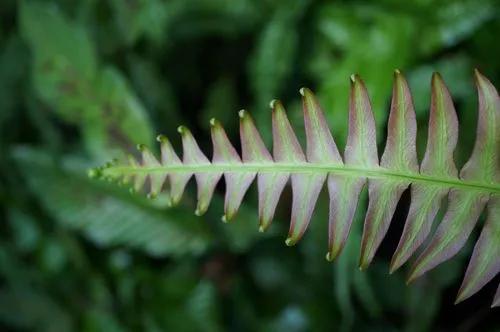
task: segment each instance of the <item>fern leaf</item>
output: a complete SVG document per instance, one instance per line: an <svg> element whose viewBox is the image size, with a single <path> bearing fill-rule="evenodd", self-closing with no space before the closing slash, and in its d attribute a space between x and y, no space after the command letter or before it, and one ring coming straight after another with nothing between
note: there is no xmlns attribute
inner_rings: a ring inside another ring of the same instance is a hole
<svg viewBox="0 0 500 332"><path fill-rule="evenodd" d="M82 170L80 163L72 157L65 157L61 162L55 161L47 151L23 147L15 147L12 154L30 189L50 215L62 226L79 232L99 247L112 247L118 245L131 247L155 257L184 257L188 254L198 255L206 250L212 241L204 225L197 222L195 217L180 209L172 209L166 213L147 204L143 201L124 196L105 184L97 186L86 178L81 176ZM176 222L176 220L183 220L182 224Z"/></svg>
<svg viewBox="0 0 500 332"><path fill-rule="evenodd" d="M412 98L407 81L397 69L394 75L393 95L389 117L386 147L379 162L376 143L375 122L368 94L363 82L357 75L352 75L349 108L349 131L343 159L334 141L318 101L309 89L301 89L306 137L306 149L304 153L288 119L283 105L277 99L271 102L272 116L273 154L269 153L249 114L243 110L239 112L242 154L241 158L228 139L224 130L217 120L211 120L211 136L214 148L212 162L205 156L186 127L178 127L182 137L183 157L182 162L165 136L159 136L161 147L161 163L145 146L141 146L142 162L131 160L129 164L115 165L99 168L95 174L114 179L135 177L135 189L139 190L148 177L150 181L150 197L158 194L167 178L170 185L170 194L173 205L179 201L187 182L194 174L198 188L198 203L195 213L201 216L207 209L217 183L224 176L226 187L224 214L222 220L227 222L234 217L251 183L257 177L259 201L259 230L264 231L269 227L282 191L290 178L293 192L290 230L286 242L287 246L298 242L308 226L319 194L326 181L330 200L328 260L332 260L339 255L347 239L361 190L367 183L369 195L369 203L364 224L359 267L363 269L370 264L389 227L396 206L403 192L410 186L412 200L401 239L391 262L391 272L403 265L422 244L428 235L442 200L448 195L448 210L429 244L416 260L409 277L409 282L452 257L460 250L475 226L482 211L487 206L487 219L473 253L457 298L457 303L474 294L500 272L500 174L499 170L500 134L500 101L497 92L491 83L476 70L475 75L479 98L479 115L476 144L470 158L459 174L452 158L458 137L458 121L451 97L441 77L437 73L432 76L432 91L427 148L422 162L419 167L416 151L416 120ZM500 304L498 290L493 305Z"/></svg>

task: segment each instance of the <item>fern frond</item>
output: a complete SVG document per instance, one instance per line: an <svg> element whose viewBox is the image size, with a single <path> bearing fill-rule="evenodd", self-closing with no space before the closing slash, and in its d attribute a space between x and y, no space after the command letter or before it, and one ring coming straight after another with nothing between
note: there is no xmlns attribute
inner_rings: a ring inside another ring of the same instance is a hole
<svg viewBox="0 0 500 332"><path fill-rule="evenodd" d="M500 271L500 103L497 91L487 79L476 71L475 76L479 99L477 139L471 157L459 174L452 157L458 138L458 121L449 92L439 74L433 74L428 140L424 159L419 167L416 151L416 120L412 98L407 82L397 69L394 75L393 95L388 123L387 142L380 161L377 152L375 122L367 91L361 79L356 75L352 75L349 110L349 132L343 159L334 141L322 111L313 93L305 88L300 90L302 97L307 148L304 154L280 101L271 101L272 115L273 155L268 152L249 114L243 110L239 112L242 159L231 144L219 122L211 120L211 136L213 144L213 157L211 162L202 152L189 130L181 126L178 130L182 137L183 153L182 161L176 154L167 138L163 136L158 137L161 147L161 162L146 147L141 145L142 163L131 159L130 164L114 164L93 170L93 174L113 179L135 178L134 188L139 191L149 177L151 197L158 194L168 176L172 204L178 203L189 179L194 175L198 189L198 203L195 213L200 216L207 210L216 185L223 175L226 183L225 208L223 221L227 222L235 215L246 191L257 176L260 231L266 230L271 223L280 195L290 178L293 192L290 231L286 240L286 245L293 245L300 239L308 226L319 194L326 181L330 200L328 260L334 260L345 245L361 190L367 183L369 195L369 204L364 224L359 265L362 270L369 265L386 233L397 204L403 192L411 185L411 204L401 239L391 263L391 272L397 269L409 259L426 239L444 197L448 196L448 210L429 244L419 256L411 269L409 282L457 254L467 240L483 210L487 205L487 220L475 248L456 302L474 294ZM498 291L493 305L499 305Z"/></svg>

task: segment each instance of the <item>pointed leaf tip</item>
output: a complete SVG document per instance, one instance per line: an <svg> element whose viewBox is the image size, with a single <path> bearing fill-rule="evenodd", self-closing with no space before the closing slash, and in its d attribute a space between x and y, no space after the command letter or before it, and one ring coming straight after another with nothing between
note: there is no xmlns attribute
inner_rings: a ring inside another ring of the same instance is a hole
<svg viewBox="0 0 500 332"><path fill-rule="evenodd" d="M500 307L500 283L498 287L492 303L491 308L498 307Z"/></svg>
<svg viewBox="0 0 500 332"><path fill-rule="evenodd" d="M340 254L342 250L343 247L336 243L334 248L332 248L328 251L326 255L328 261L332 261L336 259Z"/></svg>
<svg viewBox="0 0 500 332"><path fill-rule="evenodd" d="M438 81L436 80L441 80L441 81L443 80L441 74L438 72L433 72L432 75L431 82Z"/></svg>
<svg viewBox="0 0 500 332"><path fill-rule="evenodd" d="M271 206L266 206L263 202L261 205L261 201L259 197L259 211L260 221L261 227L265 230L267 230L272 222L272 221L274 214L275 205ZM276 197L276 205L278 200Z"/></svg>
<svg viewBox="0 0 500 332"><path fill-rule="evenodd" d="M474 68L473 72L474 74L475 79L479 78L479 77L483 76L481 72L480 72L478 68Z"/></svg>
<svg viewBox="0 0 500 332"><path fill-rule="evenodd" d="M201 216L205 214L208 208L208 204L207 204L204 202L199 202L197 206L196 211L198 211L197 216Z"/></svg>
<svg viewBox="0 0 500 332"><path fill-rule="evenodd" d="M329 129L328 124L319 103L314 95L309 89L305 89L302 100L304 117L304 124L306 135L306 152L308 162L317 163L322 163L343 164L340 154Z"/></svg>
<svg viewBox="0 0 500 332"><path fill-rule="evenodd" d="M362 271L366 270L370 264L372 259L369 258L365 255L361 255L358 265L359 270Z"/></svg>
<svg viewBox="0 0 500 332"><path fill-rule="evenodd" d="M327 252L326 256L325 254L325 259L329 262L333 262L337 256L337 255L332 254L331 252Z"/></svg>
<svg viewBox="0 0 500 332"><path fill-rule="evenodd" d="M156 141L160 143L167 142L168 140L168 139L165 135L161 134L159 134L158 136L157 134Z"/></svg>
<svg viewBox="0 0 500 332"><path fill-rule="evenodd" d="M381 166L392 169L403 171L418 172L418 165L416 149L416 116L408 83L403 75L398 71L395 75L393 87L393 93L390 112L388 122L387 139L385 148L381 160Z"/></svg>
<svg viewBox="0 0 500 332"><path fill-rule="evenodd" d="M454 305L457 305L465 300L466 299L460 296L462 295L458 294L454 302Z"/></svg>
<svg viewBox="0 0 500 332"><path fill-rule="evenodd" d="M273 99L270 103L270 104L272 111L273 114L278 113L282 113L286 114L286 111L281 101L277 99Z"/></svg>
<svg viewBox="0 0 500 332"><path fill-rule="evenodd" d="M299 142L288 119L286 112L280 101L275 101L272 116L273 149L273 153L276 162L305 162L305 157Z"/></svg>
<svg viewBox="0 0 500 332"><path fill-rule="evenodd" d="M346 164L361 166L378 166L378 156L376 142L376 132L375 121L368 92L363 81L356 75L356 78L351 85L349 101L349 112L348 135L344 156Z"/></svg>
<svg viewBox="0 0 500 332"><path fill-rule="evenodd" d="M272 110L274 110L280 102L279 100L275 99L274 99L270 101L269 106Z"/></svg>
<svg viewBox="0 0 500 332"><path fill-rule="evenodd" d="M243 162L263 162L272 163L272 158L263 141L260 134L255 126L254 122L252 118L249 113L245 111L243 115L240 119L240 136L242 155Z"/></svg>
<svg viewBox="0 0 500 332"><path fill-rule="evenodd" d="M88 168L87 174L89 178L94 179L100 178L102 174L102 171L100 169L96 168L90 168L89 170Z"/></svg>

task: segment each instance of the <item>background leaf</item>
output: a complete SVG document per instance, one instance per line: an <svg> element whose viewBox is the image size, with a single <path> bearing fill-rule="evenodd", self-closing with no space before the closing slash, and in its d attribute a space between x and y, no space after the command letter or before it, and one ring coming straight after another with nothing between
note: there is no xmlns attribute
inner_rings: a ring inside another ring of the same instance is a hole
<svg viewBox="0 0 500 332"><path fill-rule="evenodd" d="M63 225L72 229L79 230L100 247L119 246L128 246L142 250L153 256L196 254L203 252L209 244L209 238L202 224L197 221L193 215L187 215L181 211L174 211L163 213L151 207L141 206L120 198L107 195L101 191L105 188L99 188L89 180L82 176L83 168L79 168L69 171L64 169L58 169L58 165L51 161L50 156L38 151L19 149L15 154L28 183L50 213ZM183 225L175 223L176 219L183 219Z"/></svg>
<svg viewBox="0 0 500 332"><path fill-rule="evenodd" d="M328 243L329 196L325 187L320 194L307 232L294 250L284 245L292 203L290 186L285 186L271 225L265 233L258 233L258 187L252 184L230 225L222 224L224 182L216 187L212 204L202 218L192 216L196 202L195 184L189 183L178 207L167 208L168 196L148 200L85 177L85 168L127 155L140 156L134 148L138 142L152 147L155 133L165 134L176 151L181 151L181 139L176 131L178 124L190 127L207 157L212 158L209 119L216 117L239 153L237 113L241 108L252 114L269 149L272 138L269 101L279 97L287 107L287 114L300 142L306 142L299 91L304 85L316 93L340 152L344 151L348 120L349 75L357 73L365 80L376 115L378 151L382 153L390 102L392 72L398 67L408 78L417 117L417 151L420 162L424 156L427 139L431 75L440 71L453 97L461 130L454 157L458 170L465 164L474 146L477 104L471 72L476 67L498 87L500 80L499 10L496 0L416 1L382 0L370 1L176 0L78 1L56 0L1 0L0 13L0 221L0 330L79 331L121 330L146 331L253 330L275 331L394 330L498 330L498 309L489 309L499 281L497 276L482 291L454 307L452 303L481 230L477 227L460 253L407 288L403 282L409 271L405 266L389 277L386 270L402 231L412 194L405 192L370 270L358 272L362 217L354 217L349 240L333 265L323 259ZM366 197L359 200L356 215L366 210ZM487 216L483 213L478 222L480 227ZM435 219L442 220L444 206Z"/></svg>

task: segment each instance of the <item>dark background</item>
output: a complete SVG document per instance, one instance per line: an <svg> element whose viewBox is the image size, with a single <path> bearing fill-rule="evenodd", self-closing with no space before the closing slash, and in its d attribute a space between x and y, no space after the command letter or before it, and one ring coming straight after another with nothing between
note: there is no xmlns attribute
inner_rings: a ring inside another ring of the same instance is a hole
<svg viewBox="0 0 500 332"><path fill-rule="evenodd" d="M87 178L86 169L135 150L135 144L144 143L155 149L154 136L163 132L180 148L176 127L182 123L192 129L203 150L210 156L209 119L216 116L224 125L233 142L238 146L238 109L245 108L254 116L266 142L271 142L269 100L282 98L299 137L304 144L299 89L305 85L316 91L338 145L343 148L347 132L347 102L350 73L360 73L370 91L378 129L379 152L383 147L394 68L400 68L410 81L419 123L419 158L425 149L431 73L439 70L452 92L460 121L460 138L455 157L458 167L465 163L473 146L476 123L477 99L472 80L472 69L478 67L496 86L500 83L500 19L498 2L485 0L439 1L397 1L150 0L0 1L0 329L19 331L258 331L403 331L500 331L500 311L489 307L499 281L498 276L474 297L458 305L453 305L479 226L461 253L409 286L404 285L408 266L389 276L387 266L401 234L410 194L403 195L387 237L367 272L357 270L362 219L367 200L364 193L348 244L338 261L326 263L328 202L324 190L308 231L296 248L285 247L291 199L291 189L284 190L271 231L263 235L257 232L257 191L253 185L235 221L227 226L221 223L223 188L221 183L207 214L201 218L194 217L195 187L191 182L179 208L167 208L165 196L152 201L121 188Z"/></svg>

